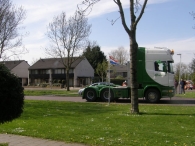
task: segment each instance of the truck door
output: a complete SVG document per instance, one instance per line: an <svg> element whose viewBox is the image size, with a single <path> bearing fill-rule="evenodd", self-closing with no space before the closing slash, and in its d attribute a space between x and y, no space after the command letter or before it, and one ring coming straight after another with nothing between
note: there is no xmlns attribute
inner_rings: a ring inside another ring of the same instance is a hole
<svg viewBox="0 0 195 146"><path fill-rule="evenodd" d="M165 61L155 61L154 64L155 71L154 72L154 78L153 76L154 81L160 84L161 85L165 86L169 86L169 73L167 71L167 62Z"/></svg>
<svg viewBox="0 0 195 146"><path fill-rule="evenodd" d="M169 87L173 87L174 85L174 75L173 66L173 62L172 61L168 61L167 64L167 72L169 79L168 77Z"/></svg>

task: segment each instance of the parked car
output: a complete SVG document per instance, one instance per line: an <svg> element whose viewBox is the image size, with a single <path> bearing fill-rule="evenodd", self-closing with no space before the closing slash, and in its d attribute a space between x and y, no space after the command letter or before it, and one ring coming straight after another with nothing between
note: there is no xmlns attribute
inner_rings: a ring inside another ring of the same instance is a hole
<svg viewBox="0 0 195 146"><path fill-rule="evenodd" d="M96 82L98 83L94 83L88 86L92 86L103 85L115 85L113 83L103 82ZM83 89L79 89L78 94L81 95L82 95L83 92L85 88L81 88Z"/></svg>
<svg viewBox="0 0 195 146"><path fill-rule="evenodd" d="M195 87L194 83L190 80L186 80L185 90L186 88L186 90L190 90L195 89Z"/></svg>

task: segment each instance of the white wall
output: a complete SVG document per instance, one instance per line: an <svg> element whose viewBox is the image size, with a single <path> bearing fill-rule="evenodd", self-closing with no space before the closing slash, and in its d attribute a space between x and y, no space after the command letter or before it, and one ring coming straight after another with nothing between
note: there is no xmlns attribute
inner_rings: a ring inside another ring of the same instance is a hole
<svg viewBox="0 0 195 146"><path fill-rule="evenodd" d="M88 82L90 81L89 78L94 77L94 70L86 58L85 58L75 67L74 72L74 84L76 87L77 83L77 79L78 75L80 77L84 77L88 78Z"/></svg>
<svg viewBox="0 0 195 146"><path fill-rule="evenodd" d="M12 72L12 73L16 75L20 78L28 78L28 68L31 66L25 61L22 62L10 71Z"/></svg>

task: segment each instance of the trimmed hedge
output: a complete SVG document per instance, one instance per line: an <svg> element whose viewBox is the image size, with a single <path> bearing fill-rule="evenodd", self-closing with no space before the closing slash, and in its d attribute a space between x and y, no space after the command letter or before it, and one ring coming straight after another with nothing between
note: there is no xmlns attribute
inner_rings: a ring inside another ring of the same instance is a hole
<svg viewBox="0 0 195 146"><path fill-rule="evenodd" d="M24 90L19 80L15 75L11 74L9 70L2 64L0 64L0 124L7 122L9 122L16 118L20 117L23 111L24 99L24 94L23 90Z"/></svg>
<svg viewBox="0 0 195 146"><path fill-rule="evenodd" d="M118 85L122 85L122 83L126 80L124 79L110 79L110 82L115 84Z"/></svg>

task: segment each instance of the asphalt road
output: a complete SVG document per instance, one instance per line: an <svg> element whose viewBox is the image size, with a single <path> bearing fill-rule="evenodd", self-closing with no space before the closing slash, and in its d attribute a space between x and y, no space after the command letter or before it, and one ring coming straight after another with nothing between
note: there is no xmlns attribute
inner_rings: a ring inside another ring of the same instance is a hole
<svg viewBox="0 0 195 146"><path fill-rule="evenodd" d="M25 99L28 100L47 100L60 101L64 101L81 102L87 102L86 99L82 99L82 97L69 97L53 96L25 96ZM174 97L170 98L172 99L168 98L163 98L156 104L160 104L175 105L182 105L195 106L195 98L188 98ZM130 103L130 99L118 99L118 100L114 102L117 103ZM150 104L152 103L147 103L146 101L141 98L139 100L140 105L141 104Z"/></svg>

